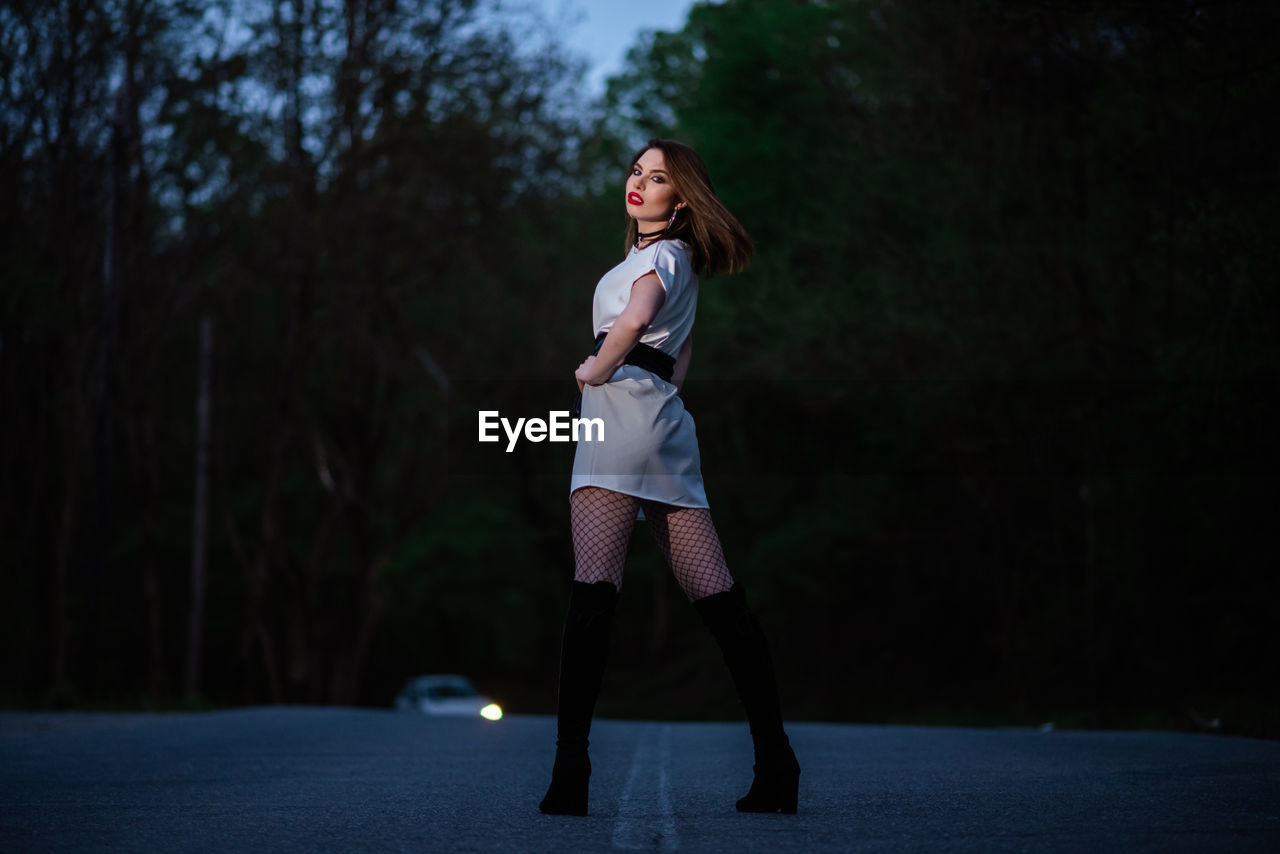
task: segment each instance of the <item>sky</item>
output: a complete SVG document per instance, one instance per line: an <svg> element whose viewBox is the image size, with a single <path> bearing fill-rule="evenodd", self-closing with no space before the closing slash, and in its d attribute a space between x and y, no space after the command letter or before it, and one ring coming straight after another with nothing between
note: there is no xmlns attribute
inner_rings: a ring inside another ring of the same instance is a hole
<svg viewBox="0 0 1280 854"><path fill-rule="evenodd" d="M623 0L536 0L535 5L541 8L550 20L563 26L561 39L570 49L585 56L593 65L587 79L588 87L593 94L603 93L605 78L621 70L626 50L634 45L640 32L647 29L676 30L682 29L694 0L646 0L634 3Z"/></svg>

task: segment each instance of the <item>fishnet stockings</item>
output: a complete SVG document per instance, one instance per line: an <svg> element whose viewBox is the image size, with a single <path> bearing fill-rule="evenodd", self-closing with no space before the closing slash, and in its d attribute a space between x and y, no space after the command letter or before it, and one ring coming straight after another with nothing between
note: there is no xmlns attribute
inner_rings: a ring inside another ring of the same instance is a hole
<svg viewBox="0 0 1280 854"><path fill-rule="evenodd" d="M640 500L636 497L598 487L583 487L571 492L571 525L575 558L575 580L590 584L607 580L620 590L627 549Z"/></svg>
<svg viewBox="0 0 1280 854"><path fill-rule="evenodd" d="M575 579L585 583L608 581L620 590L628 545L638 510L643 504L645 516L661 550L686 596L692 601L729 590L733 584L709 510L702 508L683 508L652 501L598 487L577 488L571 495L571 524L575 555Z"/></svg>
<svg viewBox="0 0 1280 854"><path fill-rule="evenodd" d="M688 598L692 601L729 590L735 581L729 572L718 536L708 509L675 507L654 502L646 502L644 510L656 540L675 576Z"/></svg>

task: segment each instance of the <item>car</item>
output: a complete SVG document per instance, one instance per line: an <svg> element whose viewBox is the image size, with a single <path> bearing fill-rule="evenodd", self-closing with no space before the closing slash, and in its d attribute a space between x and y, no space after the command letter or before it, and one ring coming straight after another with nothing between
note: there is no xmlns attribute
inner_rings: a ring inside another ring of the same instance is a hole
<svg viewBox="0 0 1280 854"><path fill-rule="evenodd" d="M466 677L455 674L430 674L416 677L408 681L396 697L395 708L406 711L416 711L431 715L452 716L479 716L492 721L501 720L502 710L493 700L479 693Z"/></svg>

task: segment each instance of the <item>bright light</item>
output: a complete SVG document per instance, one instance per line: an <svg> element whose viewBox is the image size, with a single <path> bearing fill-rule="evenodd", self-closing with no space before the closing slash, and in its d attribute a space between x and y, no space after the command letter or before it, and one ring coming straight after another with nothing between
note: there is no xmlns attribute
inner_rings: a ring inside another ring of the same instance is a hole
<svg viewBox="0 0 1280 854"><path fill-rule="evenodd" d="M491 721L496 721L502 718L502 709L496 704L489 704L480 711L481 716Z"/></svg>

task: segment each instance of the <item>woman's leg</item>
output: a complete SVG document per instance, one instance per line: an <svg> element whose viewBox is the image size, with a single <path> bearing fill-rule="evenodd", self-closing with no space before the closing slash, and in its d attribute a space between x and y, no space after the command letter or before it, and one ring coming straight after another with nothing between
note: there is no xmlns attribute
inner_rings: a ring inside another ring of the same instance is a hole
<svg viewBox="0 0 1280 854"><path fill-rule="evenodd" d="M575 581L589 584L606 580L620 591L628 544L641 501L633 496L598 487L588 486L575 490L571 495L571 526L575 557Z"/></svg>
<svg viewBox="0 0 1280 854"><path fill-rule="evenodd" d="M657 542L683 591L692 602L733 588L734 580L728 570L719 539L708 508L682 508L646 500L643 504L646 517Z"/></svg>
<svg viewBox="0 0 1280 854"><path fill-rule="evenodd" d="M595 487L584 487L571 494L571 516L575 555L575 573L563 638L557 709L557 747L552 782L539 808L543 813L586 815L588 806L588 784L591 768L587 750L590 726L607 659L613 619L629 539L639 504L634 497Z"/></svg>
<svg viewBox="0 0 1280 854"><path fill-rule="evenodd" d="M681 586L720 647L746 713L753 740L755 759L755 776L749 793L737 802L738 811L795 813L797 809L798 780L800 769L784 732L774 665L766 637L747 605L744 588L731 577L708 509L680 508L646 502L643 509L658 542Z"/></svg>

